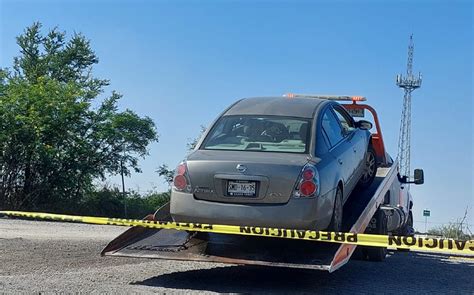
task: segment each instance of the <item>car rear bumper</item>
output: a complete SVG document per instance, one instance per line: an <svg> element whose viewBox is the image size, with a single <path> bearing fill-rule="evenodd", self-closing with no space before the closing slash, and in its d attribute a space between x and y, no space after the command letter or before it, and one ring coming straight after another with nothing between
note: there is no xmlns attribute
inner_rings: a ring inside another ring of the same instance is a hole
<svg viewBox="0 0 474 295"><path fill-rule="evenodd" d="M171 197L170 211L174 221L232 225L245 225L279 228L322 230L328 227L331 219L334 206L334 200L333 191L326 195L315 198L306 198L291 199L287 204L240 204L222 203L195 199L193 194L173 191Z"/></svg>

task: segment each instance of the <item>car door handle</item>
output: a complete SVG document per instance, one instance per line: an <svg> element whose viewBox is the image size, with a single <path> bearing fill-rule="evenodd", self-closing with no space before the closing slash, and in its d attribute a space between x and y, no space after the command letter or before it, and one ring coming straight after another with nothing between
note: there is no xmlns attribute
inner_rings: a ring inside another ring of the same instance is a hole
<svg viewBox="0 0 474 295"><path fill-rule="evenodd" d="M338 159L338 163L342 165L343 163L344 162L340 159Z"/></svg>

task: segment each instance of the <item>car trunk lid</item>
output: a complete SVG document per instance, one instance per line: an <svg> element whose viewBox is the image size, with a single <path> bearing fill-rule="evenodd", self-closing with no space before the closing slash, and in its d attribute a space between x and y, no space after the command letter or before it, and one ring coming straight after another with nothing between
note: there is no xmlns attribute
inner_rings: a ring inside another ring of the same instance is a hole
<svg viewBox="0 0 474 295"><path fill-rule="evenodd" d="M255 203L270 204L287 203L292 194L293 190L302 168L308 161L308 155L303 154L237 151L197 150L190 155L187 160L187 165L193 192L195 198L210 201L233 203Z"/></svg>

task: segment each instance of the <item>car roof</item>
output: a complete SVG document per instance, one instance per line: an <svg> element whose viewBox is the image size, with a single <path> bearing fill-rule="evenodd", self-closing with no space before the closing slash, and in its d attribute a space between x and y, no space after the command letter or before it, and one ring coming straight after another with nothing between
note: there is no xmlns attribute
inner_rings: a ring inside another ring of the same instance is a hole
<svg viewBox="0 0 474 295"><path fill-rule="evenodd" d="M229 115L272 115L293 117L312 118L315 111L322 103L327 102L327 100L315 98L299 98L277 97L255 97L253 98L246 98L239 101L229 108L224 114L224 116Z"/></svg>

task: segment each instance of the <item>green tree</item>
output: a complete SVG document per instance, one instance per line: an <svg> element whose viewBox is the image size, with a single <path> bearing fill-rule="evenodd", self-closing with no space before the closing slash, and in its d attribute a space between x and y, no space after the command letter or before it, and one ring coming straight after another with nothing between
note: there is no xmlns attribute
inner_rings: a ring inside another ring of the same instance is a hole
<svg viewBox="0 0 474 295"><path fill-rule="evenodd" d="M174 175L174 170L170 169L169 169L168 165L164 164L161 164L156 171L157 172L159 176L164 178L166 183L170 186L173 181Z"/></svg>
<svg viewBox="0 0 474 295"><path fill-rule="evenodd" d="M107 175L121 173L121 162L126 175L132 170L139 172L138 160L148 154L147 146L158 139L154 123L149 117L141 117L130 110L118 111L117 103L122 96L115 92L101 101L100 96L110 81L93 77L92 70L99 60L91 48L88 40L81 34L75 34L67 41L65 33L53 29L43 36L40 23L35 23L24 31L17 39L21 54L13 60L13 69L0 69L0 207L15 209L47 209L51 211L75 207L86 192L91 191L93 179L103 178Z"/></svg>
<svg viewBox="0 0 474 295"><path fill-rule="evenodd" d="M167 164L163 164L159 166L155 172L157 172L159 176L164 178L166 183L171 187L173 181L174 175L174 170L170 169L168 165ZM206 130L206 126L202 125L200 127L200 132L198 136L193 139L189 139L186 145L188 152L192 152L203 135Z"/></svg>
<svg viewBox="0 0 474 295"><path fill-rule="evenodd" d="M204 125L200 125L200 128L199 135L193 139L189 139L187 144L186 144L188 151L189 152L193 151L199 141L203 135L206 130L206 128Z"/></svg>

